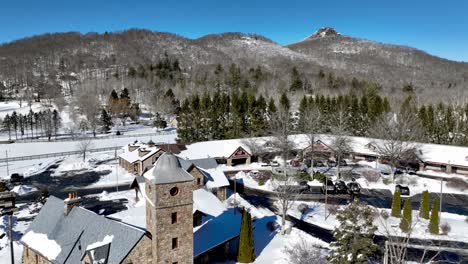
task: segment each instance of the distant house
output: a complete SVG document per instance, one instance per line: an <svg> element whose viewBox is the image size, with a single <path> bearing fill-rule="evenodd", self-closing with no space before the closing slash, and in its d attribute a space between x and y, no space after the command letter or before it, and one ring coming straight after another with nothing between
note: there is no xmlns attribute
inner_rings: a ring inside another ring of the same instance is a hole
<svg viewBox="0 0 468 264"><path fill-rule="evenodd" d="M156 161L164 152L162 149L154 145L148 145L136 142L127 145L123 147L125 153L119 154L119 165L129 172L141 176L150 168L151 168Z"/></svg>
<svg viewBox="0 0 468 264"><path fill-rule="evenodd" d="M311 155L311 154L313 150L314 157L320 157L328 159L333 157L335 156L335 152L331 147L320 140L316 140L314 144L312 145L307 146L302 152L304 157L307 157Z"/></svg>
<svg viewBox="0 0 468 264"><path fill-rule="evenodd" d="M193 159L214 158L218 164L225 164L229 166L233 166L243 164L250 164L253 158L249 147L244 144L240 143L239 140L220 140L216 141L211 141L199 142L187 145L187 149L181 152L179 156L183 158L193 160Z"/></svg>

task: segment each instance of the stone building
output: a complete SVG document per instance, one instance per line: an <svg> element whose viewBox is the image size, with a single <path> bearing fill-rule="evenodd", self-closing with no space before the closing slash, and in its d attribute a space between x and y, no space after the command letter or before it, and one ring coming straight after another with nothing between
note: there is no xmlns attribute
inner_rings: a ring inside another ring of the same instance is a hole
<svg viewBox="0 0 468 264"><path fill-rule="evenodd" d="M158 160L150 177L145 177L145 191L147 199L146 206L146 225L148 230L152 235L152 241L153 263L163 264L170 263L174 264L193 263L193 201L194 179L189 173L182 168L178 159L173 154L165 153Z"/></svg>
<svg viewBox="0 0 468 264"><path fill-rule="evenodd" d="M142 176L146 171L154 165L156 161L165 151L161 149L154 145L148 145L136 142L127 145L123 147L124 153L119 155L119 165L126 170L131 173L133 173L138 176Z"/></svg>

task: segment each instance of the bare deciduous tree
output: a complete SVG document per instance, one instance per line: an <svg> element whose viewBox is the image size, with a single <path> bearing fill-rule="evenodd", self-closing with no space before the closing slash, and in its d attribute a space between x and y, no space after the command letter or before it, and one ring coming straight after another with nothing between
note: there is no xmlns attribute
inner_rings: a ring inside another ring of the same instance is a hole
<svg viewBox="0 0 468 264"><path fill-rule="evenodd" d="M270 128L272 135L272 145L280 154L283 160L283 177L280 182L274 182L276 193L276 197L280 204L280 209L282 217L282 234L285 234L286 230L286 218L288 210L290 209L297 195L297 188L294 188L291 184L294 180L289 177L287 173L286 166L288 157L292 148L292 143L289 139L289 135L292 133L291 117L288 109L280 108L270 121Z"/></svg>
<svg viewBox="0 0 468 264"><path fill-rule="evenodd" d="M307 136L308 142L311 148L309 155L311 159L311 169L313 173L314 157L314 145L318 133L322 132L322 115L319 109L315 107L309 107L302 113L301 120L302 120L301 125L301 131Z"/></svg>
<svg viewBox="0 0 468 264"><path fill-rule="evenodd" d="M322 249L317 245L308 241L302 237L301 237L299 241L291 245L284 248L284 251L288 257L289 263L296 264L301 264L305 263L312 264L323 264L327 263L325 255L322 253Z"/></svg>
<svg viewBox="0 0 468 264"><path fill-rule="evenodd" d="M96 132L99 122L99 116L101 108L100 102L98 97L95 93L91 92L91 87L87 86L80 90L76 100L76 105L80 108L81 112L85 115L94 137L96 136Z"/></svg>
<svg viewBox="0 0 468 264"><path fill-rule="evenodd" d="M402 160L413 158L415 154L418 144L414 142L421 140L423 136L423 129L417 117L409 112L404 111L397 114L391 114L384 116L376 122L376 123L371 129L369 133L371 137L378 138L384 140L375 140L371 142L374 149L381 158L388 160L391 170L391 177L394 182L394 172L398 162Z"/></svg>
<svg viewBox="0 0 468 264"><path fill-rule="evenodd" d="M77 147L78 151L82 154L83 158L83 160L84 162L86 158L86 154L93 146L92 140L89 138L87 138L82 140L77 143Z"/></svg>

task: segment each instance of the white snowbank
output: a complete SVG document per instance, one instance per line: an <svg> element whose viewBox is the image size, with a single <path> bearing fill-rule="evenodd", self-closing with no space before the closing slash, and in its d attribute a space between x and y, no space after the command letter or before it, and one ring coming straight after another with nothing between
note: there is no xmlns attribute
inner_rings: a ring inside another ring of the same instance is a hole
<svg viewBox="0 0 468 264"><path fill-rule="evenodd" d="M17 193L19 195L24 195L31 192L37 191L37 188L31 186L23 185L18 185L20 186L16 186L10 191Z"/></svg>

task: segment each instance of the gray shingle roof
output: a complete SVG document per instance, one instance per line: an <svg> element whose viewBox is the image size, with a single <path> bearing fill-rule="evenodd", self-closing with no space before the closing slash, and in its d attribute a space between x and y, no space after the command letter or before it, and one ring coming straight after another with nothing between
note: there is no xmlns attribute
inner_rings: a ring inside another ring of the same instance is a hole
<svg viewBox="0 0 468 264"><path fill-rule="evenodd" d="M213 158L208 158L198 159L188 160L178 157L180 158L178 158L181 165L184 170L188 170L192 164L200 168L205 169L209 169L216 168L218 165L215 159Z"/></svg>
<svg viewBox="0 0 468 264"><path fill-rule="evenodd" d="M35 219L26 231L25 234L32 230L35 233L45 234L49 240L53 240L61 247L61 251L52 263L81 263L81 260L86 251L87 246L97 242L102 242L105 236L113 236L109 253L108 263L120 263L126 257L145 234L144 230L119 222L103 217L83 208L75 206L67 216L64 215L64 202L56 197L51 196L41 210ZM21 240L24 244L28 245L28 241Z"/></svg>
<svg viewBox="0 0 468 264"><path fill-rule="evenodd" d="M153 171L151 177L152 182L156 184L160 184L173 183L180 182L193 181L193 177L185 170L182 167L178 158L171 153L166 152L159 157L154 166Z"/></svg>

